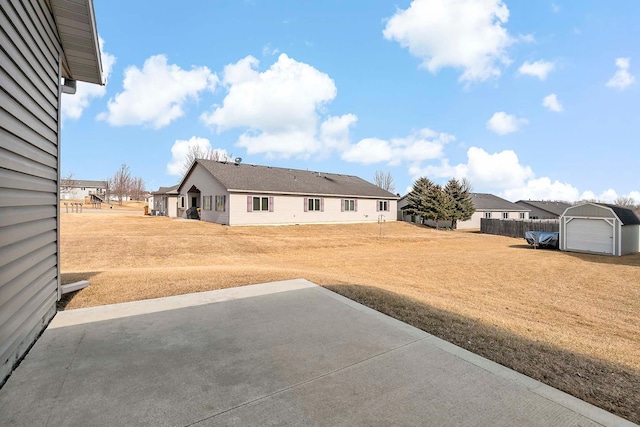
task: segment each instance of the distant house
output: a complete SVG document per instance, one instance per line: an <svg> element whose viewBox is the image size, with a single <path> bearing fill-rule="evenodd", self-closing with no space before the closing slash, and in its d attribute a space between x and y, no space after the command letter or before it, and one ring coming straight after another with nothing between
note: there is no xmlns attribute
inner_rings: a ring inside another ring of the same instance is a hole
<svg viewBox="0 0 640 427"><path fill-rule="evenodd" d="M542 201L520 200L516 202L516 204L530 210L529 219L558 219L571 204L569 203L557 201Z"/></svg>
<svg viewBox="0 0 640 427"><path fill-rule="evenodd" d="M475 211L470 220L457 222L457 229L480 229L481 218L513 220L520 219L529 219L529 209L506 200L492 194L480 193L471 193L471 197L475 208ZM410 222L421 222L420 218L405 213L401 208L407 205L407 194L398 201L398 220L402 220ZM451 227L451 221L438 221L439 227ZM430 226L436 226L435 221L428 220L423 223Z"/></svg>
<svg viewBox="0 0 640 427"><path fill-rule="evenodd" d="M593 253L619 256L627 254L640 252L640 220L631 209L613 205L600 203L584 203L567 208L560 218L560 235L559 248L564 251Z"/></svg>
<svg viewBox="0 0 640 427"><path fill-rule="evenodd" d="M90 199L105 202L108 185L106 181L82 180L62 180L61 183L60 194L60 198L64 200L79 200Z"/></svg>
<svg viewBox="0 0 640 427"><path fill-rule="evenodd" d="M206 160L196 160L178 187L178 216L186 217L187 208L200 208L202 220L227 225L332 223L395 221L398 197L356 176L246 164L231 163Z"/></svg>
<svg viewBox="0 0 640 427"><path fill-rule="evenodd" d="M170 187L161 187L156 191L151 193L151 198L149 201L151 208L151 214L156 215L174 217L178 217L178 190L177 192L178 185Z"/></svg>
<svg viewBox="0 0 640 427"><path fill-rule="evenodd" d="M97 27L91 0L49 0L3 1L0 7L1 84L0 109L1 170L0 188L2 204L0 208L0 254L0 379L2 383L56 313L56 302L61 296L59 242L60 174L59 170L61 145L60 121L62 93L74 94L77 81L103 85L103 79Z"/></svg>

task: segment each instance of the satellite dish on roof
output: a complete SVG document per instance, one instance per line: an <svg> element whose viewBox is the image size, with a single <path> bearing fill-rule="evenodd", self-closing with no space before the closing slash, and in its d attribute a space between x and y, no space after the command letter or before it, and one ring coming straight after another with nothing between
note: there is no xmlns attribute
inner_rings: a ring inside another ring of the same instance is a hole
<svg viewBox="0 0 640 427"><path fill-rule="evenodd" d="M242 158L241 157L237 157L234 159L234 163L237 164L238 164L242 162Z"/></svg>

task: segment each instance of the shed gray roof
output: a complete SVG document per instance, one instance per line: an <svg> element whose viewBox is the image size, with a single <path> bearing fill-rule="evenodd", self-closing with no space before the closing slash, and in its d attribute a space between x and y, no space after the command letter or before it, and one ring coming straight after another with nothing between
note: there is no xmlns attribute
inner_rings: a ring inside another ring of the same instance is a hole
<svg viewBox="0 0 640 427"><path fill-rule="evenodd" d="M526 208L532 207L538 209L543 210L557 216L561 216L567 208L571 206L571 204L566 202L556 201L542 201L524 200L520 200L515 203Z"/></svg>
<svg viewBox="0 0 640 427"><path fill-rule="evenodd" d="M307 195L329 195L397 199L396 195L381 188L356 176L257 165L232 163L198 159L185 177L184 181L194 168L199 164L212 174L228 191L296 194Z"/></svg>
<svg viewBox="0 0 640 427"><path fill-rule="evenodd" d="M150 194L156 195L169 194L169 193L178 194L177 188L178 190L179 185L173 185L175 186L167 187L161 187L156 191L155 191Z"/></svg>
<svg viewBox="0 0 640 427"><path fill-rule="evenodd" d="M607 204L597 203L597 204L611 208L621 221L623 225L636 225L640 224L640 220L632 209L627 208L611 204Z"/></svg>
<svg viewBox="0 0 640 427"><path fill-rule="evenodd" d="M482 193L471 193L471 195L476 211L508 211L527 212L531 210L529 209L506 200L492 194Z"/></svg>

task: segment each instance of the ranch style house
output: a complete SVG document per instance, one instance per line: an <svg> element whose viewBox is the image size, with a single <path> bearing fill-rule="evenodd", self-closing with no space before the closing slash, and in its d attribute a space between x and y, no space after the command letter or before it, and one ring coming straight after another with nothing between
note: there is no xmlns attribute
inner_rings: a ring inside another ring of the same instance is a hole
<svg viewBox="0 0 640 427"><path fill-rule="evenodd" d="M228 225L335 223L395 221L398 196L356 176L285 168L198 159L194 162L177 189L177 216L186 218L190 208L199 208L201 220Z"/></svg>

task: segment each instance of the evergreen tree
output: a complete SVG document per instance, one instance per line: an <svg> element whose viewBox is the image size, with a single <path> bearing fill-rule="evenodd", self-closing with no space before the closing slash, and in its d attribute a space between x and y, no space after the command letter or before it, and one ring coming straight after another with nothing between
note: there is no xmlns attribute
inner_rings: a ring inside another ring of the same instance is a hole
<svg viewBox="0 0 640 427"><path fill-rule="evenodd" d="M407 205L402 208L406 213L418 216L423 220L435 220L437 229L439 225L438 222L444 219L448 219L450 215L451 204L442 187L434 183L426 177L422 177L415 181L412 190L407 196Z"/></svg>
<svg viewBox="0 0 640 427"><path fill-rule="evenodd" d="M433 216L436 223L436 229L439 229L439 221L449 219L453 214L454 205L451 199L445 191L440 185L434 185L431 190L430 199L432 200L433 212Z"/></svg>
<svg viewBox="0 0 640 427"><path fill-rule="evenodd" d="M434 183L424 176L415 181L411 192L407 196L407 205L402 208L407 214L419 216L422 219L432 219L433 212L429 198Z"/></svg>
<svg viewBox="0 0 640 427"><path fill-rule="evenodd" d="M458 220L462 221L469 220L475 211L475 207L470 195L471 185L466 179L462 183L453 177L445 187L444 191L447 196L451 208L447 219L450 219L452 223L452 229L456 229Z"/></svg>

